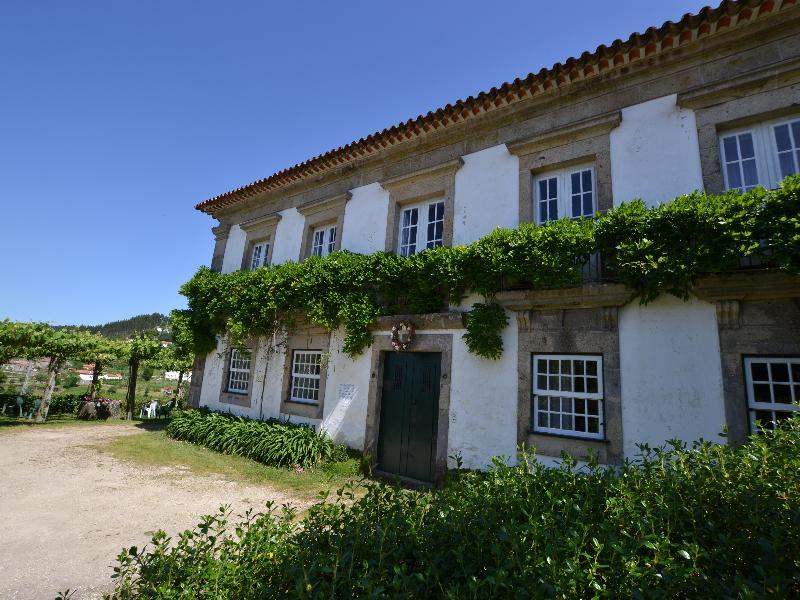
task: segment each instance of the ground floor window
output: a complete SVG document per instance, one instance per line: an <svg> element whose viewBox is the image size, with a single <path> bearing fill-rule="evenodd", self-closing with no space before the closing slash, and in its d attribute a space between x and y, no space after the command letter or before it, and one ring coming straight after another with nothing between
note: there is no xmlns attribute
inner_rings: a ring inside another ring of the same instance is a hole
<svg viewBox="0 0 800 600"><path fill-rule="evenodd" d="M751 428L755 431L755 421L760 421L763 427L773 428L776 421L787 418L800 408L795 403L800 401L800 357L789 358L783 357L747 357L744 361L748 403Z"/></svg>
<svg viewBox="0 0 800 600"><path fill-rule="evenodd" d="M319 400L321 365L322 352L318 350L294 350L292 360L292 375L290 395L290 401L295 402L317 405Z"/></svg>
<svg viewBox="0 0 800 600"><path fill-rule="evenodd" d="M602 357L598 355L576 355L532 354L532 428L534 432L602 439L604 435L603 428L603 398Z"/></svg>
<svg viewBox="0 0 800 600"><path fill-rule="evenodd" d="M245 349L233 348L230 353L228 383L228 391L234 393L246 394L249 389L249 382L251 362L251 356L249 351Z"/></svg>

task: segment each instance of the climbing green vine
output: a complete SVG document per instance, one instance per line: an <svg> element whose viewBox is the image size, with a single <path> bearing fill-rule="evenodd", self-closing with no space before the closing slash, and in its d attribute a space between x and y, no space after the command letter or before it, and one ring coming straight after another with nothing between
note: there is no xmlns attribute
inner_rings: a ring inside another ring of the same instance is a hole
<svg viewBox="0 0 800 600"><path fill-rule="evenodd" d="M508 321L504 310L493 300L496 293L507 287L554 288L581 284L583 266L592 254L600 252L605 277L636 290L642 302L649 302L663 292L686 298L694 280L700 276L735 271L742 256L750 256L771 267L800 275L800 175L786 179L778 190L767 191L760 188L743 195L732 192L719 195L691 194L651 209L639 200L624 204L592 219L555 221L542 226L524 224L513 230L499 229L469 245L428 250L405 259L386 252L362 255L341 251L324 258L313 257L299 263L291 262L254 271L241 271L223 275L203 267L180 290L188 298L188 309L172 314L177 333L201 355L216 348L216 335L228 333L234 340L292 330L302 318L330 330L345 327L344 351L354 357L370 346L376 318L383 315L435 313L460 303L469 293L484 297L467 315L465 340L471 353L496 359L502 354L502 332Z"/></svg>

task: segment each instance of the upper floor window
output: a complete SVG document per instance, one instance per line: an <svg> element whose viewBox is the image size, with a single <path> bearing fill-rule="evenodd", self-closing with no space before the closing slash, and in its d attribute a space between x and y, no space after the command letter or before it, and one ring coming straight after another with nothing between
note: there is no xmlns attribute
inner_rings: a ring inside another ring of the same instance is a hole
<svg viewBox="0 0 800 600"><path fill-rule="evenodd" d="M800 408L796 403L800 401L800 358L772 357L749 357L744 360L748 405L751 427L757 419L764 427L772 428L776 421L787 418Z"/></svg>
<svg viewBox="0 0 800 600"><path fill-rule="evenodd" d="M253 245L251 250L250 265L250 270L255 270L261 267L268 266L268 259L270 244L267 242L261 242Z"/></svg>
<svg viewBox="0 0 800 600"><path fill-rule="evenodd" d="M602 439L604 435L603 422L603 372L602 356L533 354L532 359L533 384L532 389L532 424L534 432Z"/></svg>
<svg viewBox="0 0 800 600"><path fill-rule="evenodd" d="M760 185L767 188L777 187L779 181L788 176L800 172L800 119L772 121L743 129L720 134L720 147L722 167L726 189L746 192Z"/></svg>
<svg viewBox="0 0 800 600"><path fill-rule="evenodd" d="M336 244L337 230L336 225L328 225L314 229L313 233L311 253L312 256L326 256L333 252Z"/></svg>
<svg viewBox="0 0 800 600"><path fill-rule="evenodd" d="M444 200L437 200L403 207L400 218L400 227L398 239L399 246L398 252L401 256L408 257L421 250L439 247L443 245L444 231Z"/></svg>
<svg viewBox="0 0 800 600"><path fill-rule="evenodd" d="M245 349L234 348L230 350L228 381L228 391L235 393L246 394L249 389L249 384L251 361L251 356L249 351Z"/></svg>
<svg viewBox="0 0 800 600"><path fill-rule="evenodd" d="M588 217L594 215L596 211L596 190L594 170L591 164L544 173L534 178L534 211L536 222L541 224L564 217L575 218Z"/></svg>

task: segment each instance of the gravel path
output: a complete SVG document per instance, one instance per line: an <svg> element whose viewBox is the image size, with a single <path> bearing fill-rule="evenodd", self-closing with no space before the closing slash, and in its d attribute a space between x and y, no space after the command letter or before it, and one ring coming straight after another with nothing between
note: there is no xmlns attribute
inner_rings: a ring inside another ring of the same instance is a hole
<svg viewBox="0 0 800 600"><path fill-rule="evenodd" d="M117 436L142 434L134 425L121 425L17 428L0 432L0 598L16 600L54 598L58 592L70 588L77 591L74 599L97 598L111 589L110 578L116 556L123 547L144 545L156 529L164 529L171 536L194 526L201 515L215 513L221 504L230 504L236 515L250 508L261 510L268 500L302 506L308 504L278 490L189 473L185 469L168 467L145 470L98 451L93 446Z"/></svg>

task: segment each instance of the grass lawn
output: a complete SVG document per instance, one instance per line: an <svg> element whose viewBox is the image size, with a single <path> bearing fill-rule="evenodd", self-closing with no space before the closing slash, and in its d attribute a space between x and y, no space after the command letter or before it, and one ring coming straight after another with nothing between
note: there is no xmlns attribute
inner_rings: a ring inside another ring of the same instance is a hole
<svg viewBox="0 0 800 600"><path fill-rule="evenodd" d="M143 465L164 466L181 466L189 468L192 472L203 475L218 474L230 479L257 485L268 485L283 490L290 491L301 498L312 500L322 490L336 490L345 484L360 479L359 460L354 458L297 473L293 469L270 467L247 458L222 454L196 445L169 439L163 429L164 421L160 423L152 422L141 425L148 430L143 434L116 438L97 447L100 451L107 452L119 459L130 461Z"/></svg>
<svg viewBox="0 0 800 600"><path fill-rule="evenodd" d="M34 420L29 420L25 418L13 417L0 414L0 428L11 427L59 427L63 426L98 425L117 425L126 423L127 422L119 419L99 420L89 421L77 419L76 415L72 414L66 414L48 415L47 421L43 423L38 423Z"/></svg>

